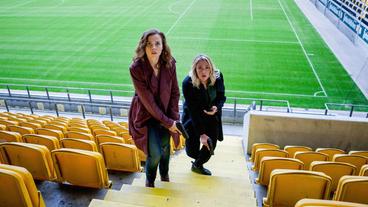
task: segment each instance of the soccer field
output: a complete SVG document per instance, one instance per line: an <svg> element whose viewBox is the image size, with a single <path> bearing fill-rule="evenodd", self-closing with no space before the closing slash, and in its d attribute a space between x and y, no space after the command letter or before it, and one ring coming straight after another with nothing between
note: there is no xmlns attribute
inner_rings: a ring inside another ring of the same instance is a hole
<svg viewBox="0 0 368 207"><path fill-rule="evenodd" d="M136 46L142 32L150 28L158 28L167 35L168 42L177 61L177 69L180 85L182 80L189 71L193 58L200 53L208 54L224 75L227 97L278 99L290 101L292 107L309 107L320 108L326 102L364 104L368 102L336 58L292 0L138 0L134 1L122 0L1 0L0 5L0 84L24 84L46 86L56 86L124 90L133 90L128 69ZM132 92L120 94L130 96ZM39 90L44 88L30 87Z"/></svg>

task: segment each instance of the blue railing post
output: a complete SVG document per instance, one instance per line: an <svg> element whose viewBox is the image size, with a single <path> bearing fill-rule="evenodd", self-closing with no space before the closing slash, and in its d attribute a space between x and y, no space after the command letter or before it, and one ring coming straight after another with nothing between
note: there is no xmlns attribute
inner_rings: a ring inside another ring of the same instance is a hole
<svg viewBox="0 0 368 207"><path fill-rule="evenodd" d="M113 96L112 90L111 92L110 90L111 103L114 103Z"/></svg>
<svg viewBox="0 0 368 207"><path fill-rule="evenodd" d="M11 91L9 85L7 85L7 88L9 96L9 97L13 96L11 94Z"/></svg>
<svg viewBox="0 0 368 207"><path fill-rule="evenodd" d="M31 101L28 102L30 108L31 114L34 114L32 106Z"/></svg>
<svg viewBox="0 0 368 207"><path fill-rule="evenodd" d="M112 122L113 120L112 107L110 105L109 109L110 113L110 118Z"/></svg>
<svg viewBox="0 0 368 207"><path fill-rule="evenodd" d="M47 95L47 99L50 100L49 92L47 87L45 87L46 95Z"/></svg>

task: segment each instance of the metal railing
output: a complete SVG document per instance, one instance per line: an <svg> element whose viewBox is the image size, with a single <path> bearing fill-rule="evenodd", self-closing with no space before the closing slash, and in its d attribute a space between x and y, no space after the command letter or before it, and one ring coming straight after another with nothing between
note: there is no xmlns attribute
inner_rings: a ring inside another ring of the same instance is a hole
<svg viewBox="0 0 368 207"><path fill-rule="evenodd" d="M364 112L364 111L368 111L368 105L361 105L347 104L329 103L325 103L325 115L329 115L329 111L333 110L332 107L339 107L334 109L336 112L336 110L340 110L347 111L346 109L348 109L349 113L349 117L352 117L354 112L358 111L361 113L366 113L365 118L368 118L368 112ZM360 109L367 109L365 110L358 110Z"/></svg>

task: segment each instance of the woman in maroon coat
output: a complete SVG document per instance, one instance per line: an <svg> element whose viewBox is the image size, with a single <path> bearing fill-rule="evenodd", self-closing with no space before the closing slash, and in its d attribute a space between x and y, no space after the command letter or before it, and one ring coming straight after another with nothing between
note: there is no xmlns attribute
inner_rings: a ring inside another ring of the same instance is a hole
<svg viewBox="0 0 368 207"><path fill-rule="evenodd" d="M146 173L146 187L154 187L154 183L156 176L158 165L162 181L169 181L169 174L168 176L170 153L170 134L177 146L179 142L179 131L176 126L176 121L179 120L179 109L178 105L180 94L177 80L175 60L171 55L170 49L166 42L165 34L155 29L151 29L143 33L136 50L136 54L130 67L130 72L135 90L135 94L132 100L131 107L129 113L129 131L133 138L137 147L146 153L147 157L145 169Z"/></svg>

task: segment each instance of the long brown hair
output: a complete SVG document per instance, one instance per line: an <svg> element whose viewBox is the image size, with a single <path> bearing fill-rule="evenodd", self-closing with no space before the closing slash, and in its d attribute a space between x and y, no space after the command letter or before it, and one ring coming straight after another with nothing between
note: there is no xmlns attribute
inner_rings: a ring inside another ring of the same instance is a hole
<svg viewBox="0 0 368 207"><path fill-rule="evenodd" d="M143 33L141 37L137 47L135 51L136 53L134 57L133 56L133 61L142 60L144 61L145 57L146 59L146 54L145 49L147 45L148 39L149 36L157 34L161 36L163 47L162 52L159 59L160 65L161 65L167 68L169 68L173 65L171 65L172 57L170 48L167 43L165 35L160 31L157 29L149 29Z"/></svg>

